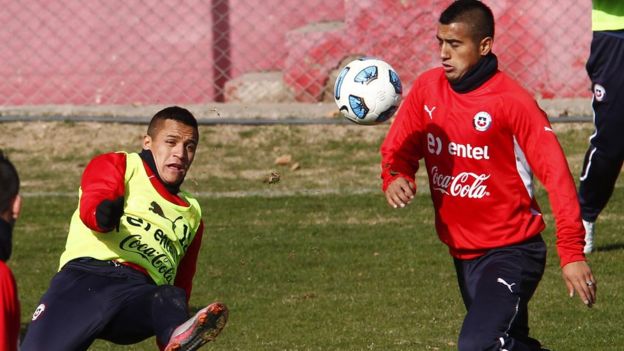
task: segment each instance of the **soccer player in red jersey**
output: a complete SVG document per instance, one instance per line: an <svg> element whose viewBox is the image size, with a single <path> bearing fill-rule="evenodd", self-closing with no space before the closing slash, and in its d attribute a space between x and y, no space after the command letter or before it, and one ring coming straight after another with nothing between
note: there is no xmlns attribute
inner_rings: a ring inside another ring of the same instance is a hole
<svg viewBox="0 0 624 351"><path fill-rule="evenodd" d="M13 225L19 216L21 208L21 198L19 194L19 177L17 171L12 163L11 163L0 150L0 351L17 351L20 328L20 307L16 283L13 274L5 262L10 258L12 250L12 235Z"/></svg>
<svg viewBox="0 0 624 351"><path fill-rule="evenodd" d="M583 253L584 234L574 182L563 152L545 114L524 88L498 69L497 57L492 53L494 38L494 18L488 6L477 0L459 0L452 3L440 16L436 35L442 66L426 71L417 78L401 107L381 147L383 189L389 206L401 208L410 203L416 192L414 177L422 158L428 175L431 196L435 211L435 227L441 241L447 245L454 260L459 286L467 312L460 332L458 350L541 350L541 343L529 336L527 304L536 289L545 269L546 246L541 236L545 223L533 191L533 172L544 185L548 193L556 224L557 246L563 278L570 296L576 293L587 306L592 306L596 298L596 281Z"/></svg>

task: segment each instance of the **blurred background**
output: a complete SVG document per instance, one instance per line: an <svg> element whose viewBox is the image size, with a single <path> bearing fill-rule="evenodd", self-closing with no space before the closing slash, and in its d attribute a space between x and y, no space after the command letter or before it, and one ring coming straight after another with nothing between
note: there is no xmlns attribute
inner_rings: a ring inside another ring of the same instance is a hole
<svg viewBox="0 0 624 351"><path fill-rule="evenodd" d="M398 71L406 89L420 72L439 64L435 31L439 13L449 4L449 0L184 0L72 0L52 1L30 0L0 0L0 43L0 106L59 105L131 105L236 103L314 103L331 101L334 79L339 68L357 56L375 56L387 61ZM537 99L589 98L589 84L584 67L589 51L591 1L488 0L497 20L494 51L499 57L500 67L519 80Z"/></svg>

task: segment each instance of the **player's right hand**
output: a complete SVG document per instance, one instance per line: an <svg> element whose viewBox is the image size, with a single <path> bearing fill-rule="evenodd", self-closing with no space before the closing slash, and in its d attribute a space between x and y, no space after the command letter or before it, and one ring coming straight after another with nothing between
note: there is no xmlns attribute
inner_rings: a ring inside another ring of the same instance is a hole
<svg viewBox="0 0 624 351"><path fill-rule="evenodd" d="M114 229L114 228L118 229L119 227L120 219L123 214L124 200L124 196L120 196L114 200L104 200L97 206L96 211L96 218L97 224L104 232L108 232Z"/></svg>
<svg viewBox="0 0 624 351"><path fill-rule="evenodd" d="M416 192L416 187L415 183L405 178L402 177L398 177L390 183L387 188L385 192L386 199L389 205L394 208L400 208L404 207L410 203L414 197Z"/></svg>

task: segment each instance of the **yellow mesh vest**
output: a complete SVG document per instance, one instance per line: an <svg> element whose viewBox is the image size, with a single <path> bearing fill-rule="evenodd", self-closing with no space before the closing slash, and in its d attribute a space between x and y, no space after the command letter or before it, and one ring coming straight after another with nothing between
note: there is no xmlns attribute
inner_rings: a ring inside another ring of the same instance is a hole
<svg viewBox="0 0 624 351"><path fill-rule="evenodd" d="M146 269L151 277L158 285L173 284L179 263L193 239L200 224L201 210L198 202L183 190L178 195L191 205L186 207L173 204L161 196L152 186L139 155L131 152L127 157L125 179L125 194L124 213L121 218L119 231L114 230L107 233L101 233L90 230L79 218L79 208L74 212L71 221L65 250L60 259L60 268L73 258L90 257L101 260L116 260L120 262L132 262Z"/></svg>
<svg viewBox="0 0 624 351"><path fill-rule="evenodd" d="M618 30L624 29L624 1L620 0L592 0L593 7L592 10L592 30L595 31Z"/></svg>

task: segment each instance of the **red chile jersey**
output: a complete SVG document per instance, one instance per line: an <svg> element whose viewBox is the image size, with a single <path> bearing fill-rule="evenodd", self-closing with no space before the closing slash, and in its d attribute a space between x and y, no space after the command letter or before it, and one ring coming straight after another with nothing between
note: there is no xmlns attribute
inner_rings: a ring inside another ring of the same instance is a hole
<svg viewBox="0 0 624 351"><path fill-rule="evenodd" d="M545 114L525 90L505 74L499 71L480 87L463 94L456 93L451 87L441 67L426 72L417 79L401 107L381 147L383 187L384 191L390 182L400 176L413 180L419 165L419 160L424 158L435 214L435 224L440 240L448 245L451 255L459 259L473 259L486 253L489 249L503 247L524 241L540 233L545 227L543 217L534 196L532 178L533 172L546 188L556 223L557 247L562 266L571 262L585 260L583 252L584 236L576 190L565 156Z"/></svg>
<svg viewBox="0 0 624 351"><path fill-rule="evenodd" d="M18 345L20 330L20 306L18 296L17 288L13 274L4 261L0 261L0 351L14 351L18 350Z"/></svg>
<svg viewBox="0 0 624 351"><path fill-rule="evenodd" d="M104 200L113 200L125 194L126 153L108 153L96 157L90 161L83 173L81 181L82 195L80 199L80 218L84 224L92 230L106 234L98 225L95 214L97 206ZM190 298L193 278L196 271L196 264L201 244L204 226L202 221L193 240L179 264L174 285L184 289L187 295L187 302ZM143 162L144 167L152 184L159 194L172 203L184 206L189 206L181 197L174 195L169 192L147 164ZM134 264L127 264L133 268L148 274L144 268Z"/></svg>

